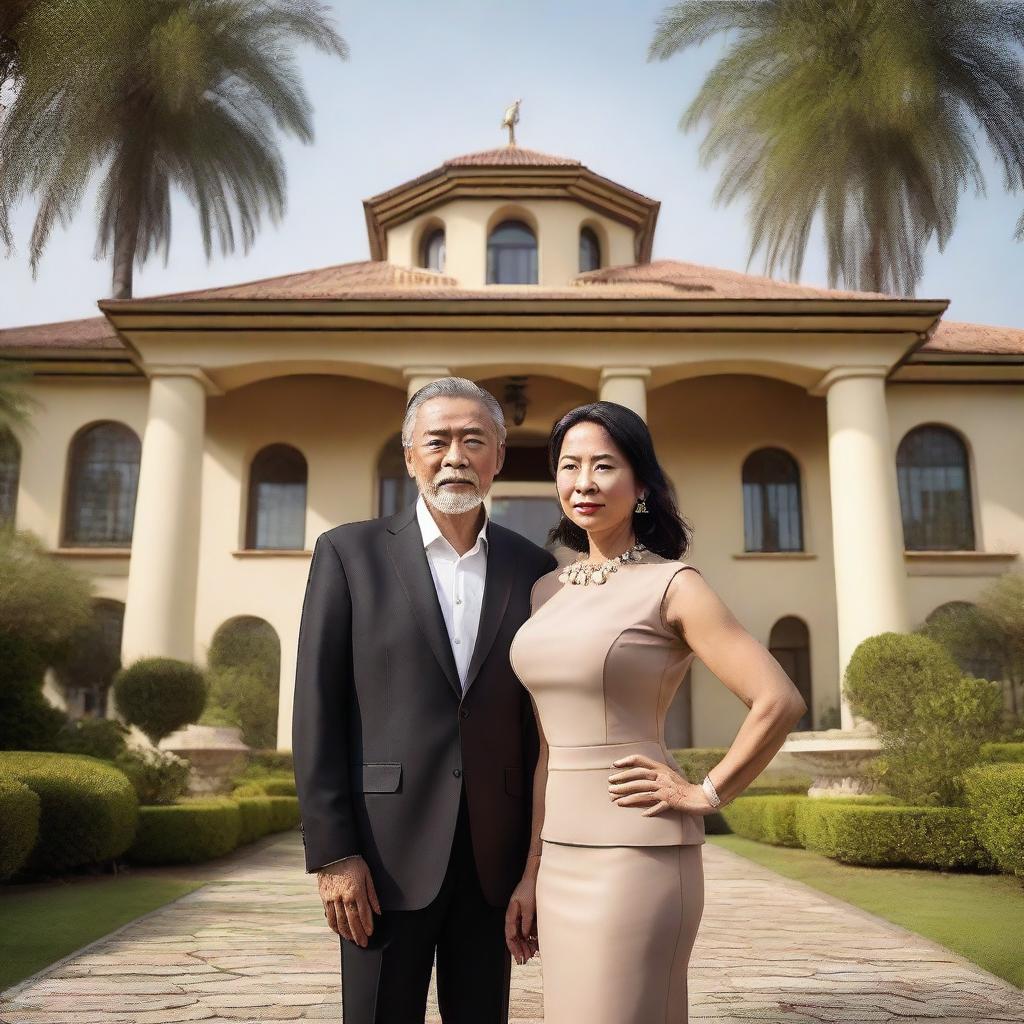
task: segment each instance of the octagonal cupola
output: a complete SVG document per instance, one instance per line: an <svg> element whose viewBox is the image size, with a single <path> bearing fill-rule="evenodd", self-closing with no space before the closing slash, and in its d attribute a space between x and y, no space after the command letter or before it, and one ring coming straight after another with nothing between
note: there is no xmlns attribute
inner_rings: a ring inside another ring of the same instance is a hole
<svg viewBox="0 0 1024 1024"><path fill-rule="evenodd" d="M567 286L581 273L617 265L649 263L659 203L591 171L578 160L511 145L451 158L434 170L364 201L372 258L403 267L425 268L454 279L462 288L542 285L549 288Z"/></svg>

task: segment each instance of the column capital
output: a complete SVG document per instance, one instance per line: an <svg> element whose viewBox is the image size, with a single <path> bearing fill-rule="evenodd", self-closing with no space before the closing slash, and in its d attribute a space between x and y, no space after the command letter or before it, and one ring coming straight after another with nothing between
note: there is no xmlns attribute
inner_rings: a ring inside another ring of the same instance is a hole
<svg viewBox="0 0 1024 1024"><path fill-rule="evenodd" d="M192 365L160 364L145 363L142 368L150 379L158 377L188 377L196 380L202 385L207 396L221 396L225 394L224 390L215 383L202 368Z"/></svg>
<svg viewBox="0 0 1024 1024"><path fill-rule="evenodd" d="M641 379L645 380L651 376L651 369L648 367L632 366L624 366L620 367L603 367L600 372L599 384L603 385L606 381L614 379Z"/></svg>
<svg viewBox="0 0 1024 1024"><path fill-rule="evenodd" d="M838 380L854 378L880 378L885 379L890 371L891 367L880 365L866 365L864 366L833 366L822 376L818 382L807 389L809 394L816 396L822 396L826 394L831 386Z"/></svg>

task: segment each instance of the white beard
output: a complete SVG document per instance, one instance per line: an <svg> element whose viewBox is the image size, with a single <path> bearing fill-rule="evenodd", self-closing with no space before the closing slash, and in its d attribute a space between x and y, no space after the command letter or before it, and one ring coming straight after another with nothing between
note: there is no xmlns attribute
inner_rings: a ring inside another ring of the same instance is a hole
<svg viewBox="0 0 1024 1024"><path fill-rule="evenodd" d="M472 511L481 505L485 496L477 483L473 492L455 491L442 484L436 484L431 480L424 479L417 475L416 481L419 492L427 503L440 513L448 515L458 515Z"/></svg>

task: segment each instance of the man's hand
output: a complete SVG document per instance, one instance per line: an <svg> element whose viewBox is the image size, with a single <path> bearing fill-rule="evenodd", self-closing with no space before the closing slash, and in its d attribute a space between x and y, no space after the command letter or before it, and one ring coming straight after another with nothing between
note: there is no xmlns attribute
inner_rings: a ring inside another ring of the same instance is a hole
<svg viewBox="0 0 1024 1024"><path fill-rule="evenodd" d="M362 856L354 856L317 872L319 892L330 928L342 937L366 948L369 936L373 934L374 924L371 909L379 915L381 910L368 866Z"/></svg>

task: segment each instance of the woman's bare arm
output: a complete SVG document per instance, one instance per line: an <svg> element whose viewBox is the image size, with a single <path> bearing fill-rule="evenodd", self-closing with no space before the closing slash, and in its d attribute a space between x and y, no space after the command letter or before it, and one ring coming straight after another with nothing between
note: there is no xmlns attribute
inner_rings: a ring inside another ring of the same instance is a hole
<svg viewBox="0 0 1024 1024"><path fill-rule="evenodd" d="M680 633L703 663L748 707L749 711L726 754L708 773L723 804L743 791L771 761L794 726L807 710L807 705L795 686L769 651L740 624L699 572L681 570L670 582L663 604L663 614L666 622Z"/></svg>

